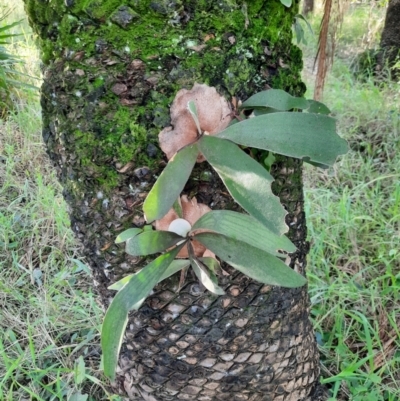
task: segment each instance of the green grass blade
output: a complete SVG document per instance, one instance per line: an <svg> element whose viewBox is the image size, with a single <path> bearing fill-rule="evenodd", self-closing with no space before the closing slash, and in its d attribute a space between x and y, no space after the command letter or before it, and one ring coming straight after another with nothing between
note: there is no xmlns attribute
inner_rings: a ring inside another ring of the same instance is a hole
<svg viewBox="0 0 400 401"><path fill-rule="evenodd" d="M2 360L3 360L6 370L6 372L4 376L0 382L0 389L3 385L3 384L7 382L7 380L15 374L15 371L18 367L23 359L24 355L20 355L18 358L12 359L8 358L8 357L5 351L4 345L0 336L0 355Z"/></svg>
<svg viewBox="0 0 400 401"><path fill-rule="evenodd" d="M0 27L0 32L4 32L7 31L20 24L23 20L21 18L21 20L14 22L10 24L6 25L2 27ZM22 34L2 34L1 36L0 34L0 38L6 38L15 36L19 36Z"/></svg>

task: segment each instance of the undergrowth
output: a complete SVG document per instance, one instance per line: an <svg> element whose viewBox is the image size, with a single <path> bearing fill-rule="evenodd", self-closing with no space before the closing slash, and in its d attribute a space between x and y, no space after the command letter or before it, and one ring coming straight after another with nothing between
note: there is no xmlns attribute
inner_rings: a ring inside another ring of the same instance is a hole
<svg viewBox="0 0 400 401"><path fill-rule="evenodd" d="M400 99L400 83L388 81L376 83L372 77L365 76L362 82L357 81L351 73L351 62L364 45L372 48L379 43L377 20L383 22L384 10L367 5L351 8L345 19L334 65L326 83L324 100L338 120L339 133L349 141L350 150L333 169L326 171L305 169L306 211L311 249L309 257L308 278L312 307L311 314L320 348L323 380L329 388L331 400L372 401L392 401L400 399L400 311L398 307L400 291L400 114L398 106ZM313 73L307 68L303 75L312 97ZM315 48L316 38L309 38L309 46L303 50L310 57ZM306 59L306 67L313 63ZM366 25L372 30L365 32Z"/></svg>
<svg viewBox="0 0 400 401"><path fill-rule="evenodd" d="M6 119L0 120L0 400L8 401L43 400L69 400L80 401L102 399L107 394L100 380L99 330L102 317L102 312L91 289L92 280L88 269L77 257L79 250L69 226L69 220L61 189L45 152L41 137L41 123L38 91L31 88L18 87L14 92L15 106ZM8 50L22 58L24 65L15 65L25 76L26 83L37 86L40 81L40 73L38 53L26 22L14 29L24 34L15 38ZM22 5L18 3L11 16L14 21L24 17Z"/></svg>

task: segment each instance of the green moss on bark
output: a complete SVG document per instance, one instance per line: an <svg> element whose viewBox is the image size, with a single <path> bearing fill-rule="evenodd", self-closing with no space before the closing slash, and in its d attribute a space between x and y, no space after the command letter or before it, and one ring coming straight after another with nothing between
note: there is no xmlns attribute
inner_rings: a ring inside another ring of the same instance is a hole
<svg viewBox="0 0 400 401"><path fill-rule="evenodd" d="M302 65L300 50L292 44L291 26L298 5L286 9L278 0L256 1L222 0L217 3L207 1L117 0L25 0L28 15L40 39L43 61L50 70L57 67L64 80L63 89L74 101L60 102L43 113L66 115L65 127L70 125L69 134L82 164L95 180L110 189L119 184L117 167L133 160L136 165L146 164L152 169L158 158L150 158L145 151L149 145L157 145L157 133L169 123L169 107L177 91L183 87L191 87L195 81L215 86L228 97L235 96L242 99L268 86L285 89L295 95L301 95L304 89L299 77ZM127 65L133 60L140 60L144 63L141 72L127 73ZM126 85L130 94L118 93L115 84ZM82 108L82 115L64 112L75 108ZM48 92L60 90L50 87ZM59 99L50 99L57 103Z"/></svg>

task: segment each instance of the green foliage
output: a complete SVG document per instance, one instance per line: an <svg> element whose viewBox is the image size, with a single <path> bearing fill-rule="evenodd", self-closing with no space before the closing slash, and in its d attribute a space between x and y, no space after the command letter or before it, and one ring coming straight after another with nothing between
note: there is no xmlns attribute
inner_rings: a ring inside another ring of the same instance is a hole
<svg viewBox="0 0 400 401"><path fill-rule="evenodd" d="M193 251L189 251L191 266L196 275L199 280L204 286L207 289L211 292L217 295L224 295L225 293L223 289L218 286L217 279L213 271L208 268L206 263L205 264L200 260L193 257ZM192 245L188 244L189 250Z"/></svg>
<svg viewBox="0 0 400 401"><path fill-rule="evenodd" d="M181 270L186 268L190 266L190 261L186 259L174 259L165 271L160 277L158 282L160 282L176 273ZM139 274L137 273L126 276L111 286L107 287L111 290L119 291L121 289L130 281L133 276ZM205 257L201 259L206 259ZM205 263L207 262L202 261Z"/></svg>
<svg viewBox="0 0 400 401"><path fill-rule="evenodd" d="M308 100L309 104L309 107L307 111L311 113L322 114L329 115L331 112L329 108L321 102L313 100Z"/></svg>
<svg viewBox="0 0 400 401"><path fill-rule="evenodd" d="M336 134L335 120L325 115L327 108L322 104L294 97L281 90L272 90L259 93L251 97L240 107L244 110L259 110L262 114L230 125L214 137L202 132L195 101L188 101L187 110L195 123L198 133L196 142L183 147L173 156L148 195L143 207L148 223L161 218L173 207L181 217L177 200L189 177L200 152L218 174L234 199L250 216L230 211L212 211L205 214L191 227L187 220L178 219L173 222L185 223L181 231L169 225L169 231L126 231L117 238L117 243L127 239L126 252L133 256L147 255L171 249L139 272L120 281L113 289L120 289L107 311L102 330L102 340L105 374L113 380L123 335L128 319L128 312L139 307L153 286L160 281L180 249L187 247L190 263L198 279L208 290L217 295L224 295L224 290L218 286L214 263L206 258L203 262L195 252L193 241L197 241L224 261L243 273L260 282L292 288L302 286L306 283L306 279L279 259L285 257L287 252L294 252L296 248L283 234L288 230L285 221L286 211L271 190L272 177L269 172L234 143L294 157L324 166L333 164L337 156L347 151L347 143ZM296 113L286 111L293 109L310 109L318 113Z"/></svg>
<svg viewBox="0 0 400 401"><path fill-rule="evenodd" d="M289 267L279 259L257 248L246 243L227 236L223 236L213 233L199 233L195 238L222 259L246 275L260 282L268 284L281 286L289 288L302 286L306 283L306 279Z"/></svg>
<svg viewBox="0 0 400 401"><path fill-rule="evenodd" d="M271 113L252 118L233 125L229 127L217 135L217 137L227 139L244 146L258 148L320 164L330 166L334 163L338 155L346 153L348 149L347 143L336 134L335 120L328 116L311 113L296 113L283 112L279 113Z"/></svg>
<svg viewBox="0 0 400 401"><path fill-rule="evenodd" d="M20 24L20 21L9 24L3 25L3 21L7 18L11 11L5 11L0 17L0 115L3 116L11 106L10 94L11 94L13 85L21 85L14 78L17 71L12 67L17 63L21 61L18 58L10 54L4 46L10 44L9 40L17 35L11 33L12 28Z"/></svg>
<svg viewBox="0 0 400 401"><path fill-rule="evenodd" d="M150 222L159 219L165 215L175 202L179 195L182 191L190 175L197 158L198 152L197 144L194 144L183 149L175 155L173 159L168 164L151 190L146 199L143 208L147 221ZM162 202L159 201L162 197Z"/></svg>
<svg viewBox="0 0 400 401"><path fill-rule="evenodd" d="M292 0L280 0L283 5L288 8L291 7L292 3Z"/></svg>
<svg viewBox="0 0 400 401"><path fill-rule="evenodd" d="M35 400L42 401L74 399L75 395L86 395L88 401L107 399L107 391L103 386L105 379L93 361L94 344L99 343L99 331L104 313L96 302L96 297L88 286L92 279L89 269L77 259L78 245L70 228L69 218L54 169L49 163L41 141L41 120L40 105L37 97L26 98L26 92L19 91L17 95L22 96L18 104L18 113L10 112L7 119L0 126L0 295L0 400ZM32 48L32 58L36 54Z"/></svg>
<svg viewBox="0 0 400 401"><path fill-rule="evenodd" d="M296 108L299 109L306 109L310 106L306 99L292 96L286 92L280 89L270 89L270 90L257 93L245 101L241 106L242 109L271 108L276 110L285 111Z"/></svg>
<svg viewBox="0 0 400 401"><path fill-rule="evenodd" d="M123 336L128 320L128 312L133 309L137 308L152 289L158 282L181 248L181 246L160 256L148 265L137 274L132 276L127 284L116 295L106 313L102 327L101 343L103 351L104 369L105 374L112 379L114 379L118 358Z"/></svg>
<svg viewBox="0 0 400 401"><path fill-rule="evenodd" d="M22 89L25 91L33 89L36 94L38 88L32 84L28 83L26 78L35 79L24 72L21 72L18 66L23 64L21 57L10 53L6 47L12 44L12 39L22 35L20 34L13 33L15 27L20 26L23 20L21 20L11 23L6 22L13 10L5 10L0 11L0 117L4 117L8 112L14 110L15 106L14 101L17 96L18 89Z"/></svg>
<svg viewBox="0 0 400 401"><path fill-rule="evenodd" d="M208 290L218 295L224 294L223 289L219 287L215 273L217 261L212 258L196 258L191 242L197 241L216 254L223 260L250 277L264 283L289 287L296 287L304 285L306 281L304 277L294 271L274 255L285 256L277 251L281 249L292 251L296 248L287 238L278 236L250 217L239 213L228 211L211 211L199 219L185 238L171 232L147 230L128 239L126 249L130 255L145 255L161 251L176 245L173 249L159 257L137 273L124 278L109 288L120 291L113 300L106 314L102 328L102 343L105 374L113 380L124 331L128 320L128 312L133 309L138 309L150 291L157 283L189 265L187 260L173 260L183 246L188 246L190 264L198 278ZM256 238L263 234L272 241L268 244ZM252 239L256 240L250 245Z"/></svg>
<svg viewBox="0 0 400 401"><path fill-rule="evenodd" d="M128 240L141 233L143 230L139 228L131 228L124 231L118 235L115 241L115 243L122 243L127 241Z"/></svg>
<svg viewBox="0 0 400 401"><path fill-rule="evenodd" d="M337 57L328 78L324 99L338 120L338 129L348 141L350 150L334 168L322 171L305 166L305 207L309 237L311 244L307 272L311 302L311 317L318 339L322 367L321 376L329 392L329 400L347 399L354 401L394 401L400 399L400 389L397 374L400 368L399 348L400 344L398 306L393 300L400 299L398 222L400 218L400 140L400 122L398 108L400 89L399 83L384 81L378 86L370 74L364 75L364 80L355 79L352 62L365 47L373 48L378 46L386 9L371 3L352 5L347 12L336 51ZM309 45L303 52L309 54L304 75L311 94L314 77L311 71L314 48L312 38L307 38ZM320 23L314 16L311 21L315 27Z"/></svg>
<svg viewBox="0 0 400 401"><path fill-rule="evenodd" d="M339 166L322 171L305 166L305 200L309 238L312 243L307 272L311 299L311 317L317 336L321 357L322 375L327 384L331 399L349 399L353 401L396 401L400 399L400 390L398 381L400 340L397 303L393 301L400 299L398 228L400 208L400 156L398 102L399 84L390 83L378 88L371 80L361 83L354 80L346 64L362 47L361 41L365 31L369 9L365 4L357 4L346 13L344 28L346 46L339 44L337 51L346 57L337 60L325 91L325 99L338 119L338 128L349 140L351 151L341 159ZM48 401L58 399L74 399L73 394L90 394L88 400L121 400L109 394L101 387L106 381L93 359L99 337L96 328L100 326L103 315L88 287L92 279L71 260L78 246L75 242L57 178L48 162L41 143L40 108L37 98L29 99L23 96L18 112L2 124L0 131L1 160L0 179L0 267L0 337L5 347L0 351L0 399L20 400L31 399ZM29 34L26 41L17 43L16 54L27 56L29 75L37 75L37 52ZM39 266L46 278L40 288L31 284L29 266ZM372 5L371 19L373 23L383 22L385 9ZM85 381L78 385L82 377L82 363L73 361L82 354L85 361ZM186 267L190 265L189 260L175 260L168 269L176 263ZM369 349L373 350L374 359L363 360ZM306 77L308 87L312 87L313 76L310 72ZM354 311L359 311L369 324L354 316ZM374 361L374 371L370 367L370 362L383 356L380 363ZM311 47L304 52L311 55L307 65L312 65ZM313 39L308 37L307 42L312 45ZM313 26L320 24L315 17Z"/></svg>
<svg viewBox="0 0 400 401"><path fill-rule="evenodd" d="M256 247L268 253L278 256L282 256L281 250L287 252L294 252L296 248L287 237L279 235L270 230L257 220L250 216L226 210L219 210L212 213L208 213L201 217L192 227L192 232L196 232L196 230L208 230L219 234L224 235Z"/></svg>
<svg viewBox="0 0 400 401"><path fill-rule="evenodd" d="M129 255L133 256L148 255L160 252L174 245L184 238L172 232L164 231L147 231L135 236L127 241L126 247L126 251Z"/></svg>
<svg viewBox="0 0 400 401"><path fill-rule="evenodd" d="M210 136L203 136L199 142L199 148L211 165L221 178L230 193L237 203L253 216L260 221L271 230L279 235L287 231L287 227L284 220L286 212L280 203L279 198L272 193L271 186L273 178L268 171L233 143L229 141Z"/></svg>
<svg viewBox="0 0 400 401"><path fill-rule="evenodd" d="M301 23L303 21L306 25L308 29L311 33L313 36L313 31L311 26L307 19L302 15L298 14L294 17L294 21L293 26L296 37L297 44L302 43L307 44L307 42L305 36L305 31Z"/></svg>

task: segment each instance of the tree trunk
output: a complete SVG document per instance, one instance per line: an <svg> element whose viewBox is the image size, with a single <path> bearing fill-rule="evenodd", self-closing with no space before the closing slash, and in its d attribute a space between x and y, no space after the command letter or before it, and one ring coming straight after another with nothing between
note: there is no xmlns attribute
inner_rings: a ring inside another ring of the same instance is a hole
<svg viewBox="0 0 400 401"><path fill-rule="evenodd" d="M169 123L169 107L177 91L182 88L191 88L195 82L208 83L228 98L244 100L254 93L269 87L285 89L294 95L303 95L305 87L301 81L302 57L300 50L292 44L292 22L299 9L297 3L287 10L278 0L167 1L163 0L25 0L30 23L39 36L44 68L44 82L42 87L43 137L50 157L58 173L70 209L71 227L83 245L83 253L93 272L95 287L101 303L107 308L112 293L106 289L110 284L143 266L145 260L127 256L122 246L113 243L117 234L132 225L143 226L142 202L165 163L158 146L157 133ZM184 287L177 293L178 276L160 284L138 312L131 315L122 349L117 380L113 385L115 392L135 400L257 400L294 401L318 399L319 357L309 317L309 303L306 288L286 289L262 285L228 268L231 275L222 282L227 294L218 298L205 291L189 273ZM303 273L308 249L302 191L301 162L279 156L272 172L276 179L274 187L288 211L289 236L299 249L291 258L290 265ZM217 209L234 207L232 200L217 177L205 162L194 170L184 192Z"/></svg>
<svg viewBox="0 0 400 401"><path fill-rule="evenodd" d="M389 0L389 4L387 9L384 27L382 33L380 45L380 52L378 53L377 62L379 69L382 70L385 66L392 67L396 61L399 61L400 51L400 0ZM399 76L399 69L392 70L395 76Z"/></svg>
<svg viewBox="0 0 400 401"><path fill-rule="evenodd" d="M303 0L303 4L302 13L304 16L308 16L311 12L312 14L314 10L314 0Z"/></svg>

